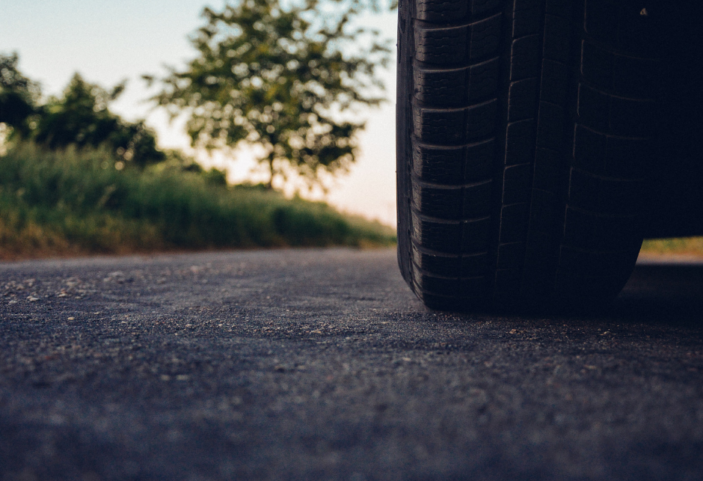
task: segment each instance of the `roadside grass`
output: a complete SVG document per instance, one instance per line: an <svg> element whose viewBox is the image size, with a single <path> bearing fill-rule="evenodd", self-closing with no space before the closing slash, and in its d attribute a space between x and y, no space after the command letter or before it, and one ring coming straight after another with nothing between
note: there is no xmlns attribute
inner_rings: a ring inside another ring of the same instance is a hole
<svg viewBox="0 0 703 481"><path fill-rule="evenodd" d="M48 152L31 145L22 145L12 149L0 158L0 258L5 259L102 253L124 253L178 250L304 246L344 246L367 247L394 245L395 231L378 223L342 214L325 204L296 198L288 199L279 193L259 189L230 187L208 181L206 176L174 169L141 172L132 169L116 170L114 159L102 151L80 152Z"/></svg>
<svg viewBox="0 0 703 481"><path fill-rule="evenodd" d="M677 255L698 256L703 257L703 237L689 237L687 238L675 238L647 240L643 243L641 253L651 256L662 255Z"/></svg>

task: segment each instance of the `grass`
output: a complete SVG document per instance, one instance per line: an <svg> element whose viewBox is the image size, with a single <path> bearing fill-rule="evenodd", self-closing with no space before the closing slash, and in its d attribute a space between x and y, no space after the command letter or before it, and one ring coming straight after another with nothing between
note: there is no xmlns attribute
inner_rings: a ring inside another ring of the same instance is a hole
<svg viewBox="0 0 703 481"><path fill-rule="evenodd" d="M676 255L703 256L703 237L691 237L687 238L674 238L666 239L646 240L643 244L641 252L650 255Z"/></svg>
<svg viewBox="0 0 703 481"><path fill-rule="evenodd" d="M355 246L359 247L391 245L395 242L394 231L377 223L343 215L324 203L285 198L280 193L248 188L227 187L210 182L204 176L175 169L145 172L130 169L116 170L114 161L106 152L46 152L28 144L10 150L0 158L0 259L103 253L123 253L177 250L302 246Z"/></svg>

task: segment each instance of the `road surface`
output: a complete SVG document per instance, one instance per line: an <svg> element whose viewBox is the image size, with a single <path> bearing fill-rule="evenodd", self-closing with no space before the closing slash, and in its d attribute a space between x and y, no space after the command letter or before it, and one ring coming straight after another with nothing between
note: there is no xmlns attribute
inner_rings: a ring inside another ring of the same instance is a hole
<svg viewBox="0 0 703 481"><path fill-rule="evenodd" d="M640 264L624 292L611 308L589 317L520 317L437 313L424 309L400 279L393 251L360 251L339 249L236 252L0 263L0 480L250 479L409 480L450 479L493 480L555 479L703 480L703 263Z"/></svg>

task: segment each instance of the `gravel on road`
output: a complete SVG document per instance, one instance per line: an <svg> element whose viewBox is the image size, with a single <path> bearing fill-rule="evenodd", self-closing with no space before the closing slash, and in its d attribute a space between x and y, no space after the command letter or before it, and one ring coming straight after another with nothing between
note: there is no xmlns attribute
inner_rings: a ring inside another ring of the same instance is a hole
<svg viewBox="0 0 703 481"><path fill-rule="evenodd" d="M486 480L556 479L701 480L703 471L703 263L641 262L622 296L611 307L592 315L521 317L505 314L459 314L428 311L416 300L400 278L393 250L314 249L187 254L0 263L0 480L251 479L400 480L459 479Z"/></svg>

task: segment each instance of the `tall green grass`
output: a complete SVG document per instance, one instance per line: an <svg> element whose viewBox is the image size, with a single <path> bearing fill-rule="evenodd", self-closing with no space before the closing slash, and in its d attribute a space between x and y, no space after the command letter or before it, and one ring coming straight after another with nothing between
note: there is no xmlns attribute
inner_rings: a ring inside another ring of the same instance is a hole
<svg viewBox="0 0 703 481"><path fill-rule="evenodd" d="M175 169L149 172L127 169L116 171L114 159L104 152L48 152L31 145L23 145L12 149L0 158L0 257L91 252L118 253L175 249L200 249L299 246L357 246L390 245L395 241L394 232L380 224L342 215L325 204L298 199L287 199L279 193L247 188L232 188L210 182L204 176Z"/></svg>
<svg viewBox="0 0 703 481"><path fill-rule="evenodd" d="M703 257L703 237L689 237L687 238L673 238L645 240L642 246L642 253L652 255L686 255Z"/></svg>

